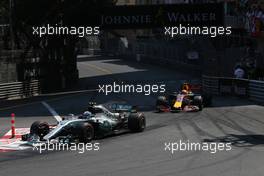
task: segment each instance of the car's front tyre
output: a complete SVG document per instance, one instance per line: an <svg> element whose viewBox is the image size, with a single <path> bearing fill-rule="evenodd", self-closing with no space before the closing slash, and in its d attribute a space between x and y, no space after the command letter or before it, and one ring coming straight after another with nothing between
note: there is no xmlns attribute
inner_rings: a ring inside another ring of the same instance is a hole
<svg viewBox="0 0 264 176"><path fill-rule="evenodd" d="M79 135L79 142L86 143L91 142L93 140L94 136L94 130L93 126L89 123L84 123L81 128L82 128Z"/></svg>
<svg viewBox="0 0 264 176"><path fill-rule="evenodd" d="M39 136L40 138L40 140L42 140L44 136L48 134L50 130L49 128L49 124L46 122L36 121L31 125L30 130L30 134L32 135L34 134Z"/></svg>
<svg viewBox="0 0 264 176"><path fill-rule="evenodd" d="M131 114L129 118L128 119L128 129L133 132L141 132L145 130L146 124L146 120L144 115L143 114L135 113L136 114Z"/></svg>

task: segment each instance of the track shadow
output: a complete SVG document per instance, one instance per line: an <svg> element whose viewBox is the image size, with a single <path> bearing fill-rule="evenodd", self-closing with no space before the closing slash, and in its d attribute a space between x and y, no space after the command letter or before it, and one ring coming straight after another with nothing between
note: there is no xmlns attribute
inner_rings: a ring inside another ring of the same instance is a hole
<svg viewBox="0 0 264 176"><path fill-rule="evenodd" d="M103 65L104 62L108 62L114 65L126 65L131 68L138 68L127 73L126 67L121 69L122 73L108 74L103 74L89 77L90 71L86 71L88 76L80 79L79 84L75 86L77 90L84 90L99 89L98 85L106 85L110 84L113 85L113 83L134 85L139 84L143 85L148 84L152 85L157 84L166 84L166 93L177 91L183 80L188 80L197 78L199 75L195 77L183 73L178 71L168 69L165 67L151 66L142 64L135 61L123 61L122 58L106 58L108 57L100 58L97 57L93 58L81 58L83 62L94 60L101 60ZM61 95L43 96L30 98L22 100L15 100L0 102L0 108L7 108L11 106L20 106L20 108L12 108L9 110L0 111L0 116L4 117L9 115L13 112L25 117L38 116L51 115L41 106L41 101L52 101L51 106L61 115L67 115L71 110L71 113L81 113L87 105L90 100L90 93L67 95L67 90L65 94ZM141 105L143 111L151 111L155 110L155 102L160 93L151 93L151 96L147 96L143 94L123 92L125 93L112 94L111 96L105 96L102 92L99 96L103 103L114 99L114 97L125 97L135 105ZM213 107L223 107L247 105L251 105L252 103L246 100L237 99L222 97L213 98ZM20 104L28 104L28 106L21 107ZM38 103L35 107L31 103ZM62 99L55 101L49 99L51 99Z"/></svg>
<svg viewBox="0 0 264 176"><path fill-rule="evenodd" d="M233 146L238 147L252 147L262 145L264 145L264 135L243 135L229 134L229 135L221 137L218 137L214 139L204 139L203 142L207 142L209 143L216 142L227 143L231 143Z"/></svg>
<svg viewBox="0 0 264 176"><path fill-rule="evenodd" d="M249 100L245 98L240 97L228 96L213 96L212 103L212 107L225 107L242 106L253 105L257 105L257 103Z"/></svg>

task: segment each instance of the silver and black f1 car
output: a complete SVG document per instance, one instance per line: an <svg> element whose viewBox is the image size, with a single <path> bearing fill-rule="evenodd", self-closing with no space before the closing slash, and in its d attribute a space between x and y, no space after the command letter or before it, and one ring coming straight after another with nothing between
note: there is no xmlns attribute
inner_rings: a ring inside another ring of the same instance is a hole
<svg viewBox="0 0 264 176"><path fill-rule="evenodd" d="M82 114L78 116L70 115L70 117L64 119L54 126L50 126L47 122L41 122L37 121L32 124L30 129L30 133L22 136L22 140L27 141L31 140L33 136L38 136L40 141L46 141L54 139L65 139L73 141L82 142L88 142L94 139L102 138L110 135L119 134L125 132L140 132L144 131L146 124L146 120L144 114L136 111L132 106L124 104L119 104L115 103L107 107L104 105L97 105L93 103L90 103L87 111Z"/></svg>

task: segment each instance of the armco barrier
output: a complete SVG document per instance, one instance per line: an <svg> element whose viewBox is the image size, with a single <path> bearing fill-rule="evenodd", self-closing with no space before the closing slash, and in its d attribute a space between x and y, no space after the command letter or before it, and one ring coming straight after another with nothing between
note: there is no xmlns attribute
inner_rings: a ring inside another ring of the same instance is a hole
<svg viewBox="0 0 264 176"><path fill-rule="evenodd" d="M250 81L249 82L249 96L250 100L256 101L257 102L264 103L264 81L258 81L252 80Z"/></svg>
<svg viewBox="0 0 264 176"><path fill-rule="evenodd" d="M229 78L223 77L215 77L207 76L203 75L202 80L204 92L214 95L230 95L248 98L253 101L260 103L264 103L264 81L260 81L244 79Z"/></svg>
<svg viewBox="0 0 264 176"><path fill-rule="evenodd" d="M6 100L18 98L23 98L35 96L39 94L40 92L40 84L39 80L30 80L32 81L16 82L0 84L0 100Z"/></svg>
<svg viewBox="0 0 264 176"><path fill-rule="evenodd" d="M202 83L203 85L203 91L207 93L209 93L213 95L219 95L219 79L217 77L213 77L205 76L203 75Z"/></svg>

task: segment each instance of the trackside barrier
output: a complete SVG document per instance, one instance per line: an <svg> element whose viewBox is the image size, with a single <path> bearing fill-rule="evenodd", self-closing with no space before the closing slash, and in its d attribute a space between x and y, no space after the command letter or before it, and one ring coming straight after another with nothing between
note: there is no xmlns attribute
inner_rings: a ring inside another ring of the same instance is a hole
<svg viewBox="0 0 264 176"><path fill-rule="evenodd" d="M6 100L20 98L25 98L35 96L40 94L40 81L38 80L30 80L32 81L16 82L0 84L0 101L2 100Z"/></svg>
<svg viewBox="0 0 264 176"><path fill-rule="evenodd" d="M250 100L252 100L258 102L264 103L264 81L257 81L253 80L249 82L249 96Z"/></svg>
<svg viewBox="0 0 264 176"><path fill-rule="evenodd" d="M234 96L245 97L253 101L260 103L264 103L264 81L251 80L245 79L240 79L224 77L215 77L203 75L202 80L204 92L215 95L232 95Z"/></svg>
<svg viewBox="0 0 264 176"><path fill-rule="evenodd" d="M203 86L203 91L207 93L209 93L213 95L219 95L219 79L214 78L216 77L203 76L202 82Z"/></svg>

